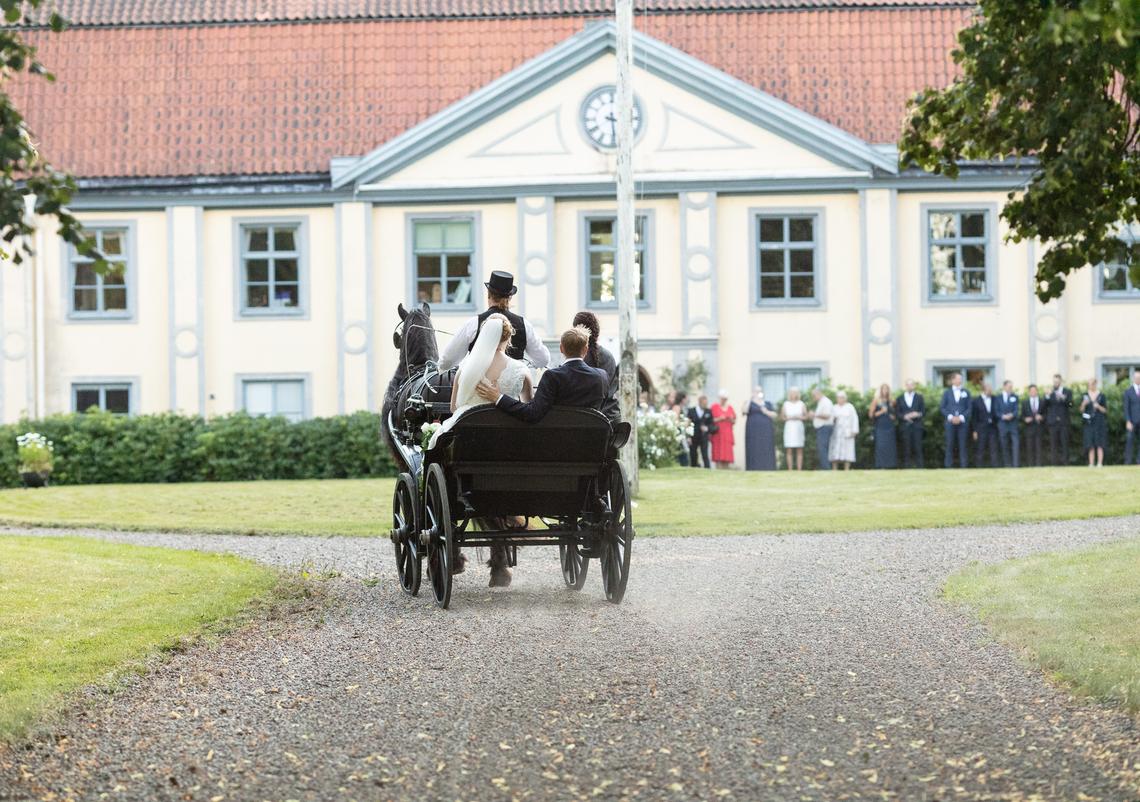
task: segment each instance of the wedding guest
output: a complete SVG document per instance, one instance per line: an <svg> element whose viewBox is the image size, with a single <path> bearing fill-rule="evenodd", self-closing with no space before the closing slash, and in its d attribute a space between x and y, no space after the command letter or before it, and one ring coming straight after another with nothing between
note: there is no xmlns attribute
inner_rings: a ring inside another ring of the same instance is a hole
<svg viewBox="0 0 1140 802"><path fill-rule="evenodd" d="M1056 373L1053 378L1053 388L1045 400L1045 415L1050 447L1050 460L1052 465L1069 465L1069 446L1071 422L1072 394L1068 388L1062 386L1062 376Z"/></svg>
<svg viewBox="0 0 1140 802"><path fill-rule="evenodd" d="M924 468L923 443L925 406L923 395L915 391L916 385L913 380L908 380L905 385L905 391L896 399L896 413L898 418L902 444L904 468Z"/></svg>
<svg viewBox="0 0 1140 802"><path fill-rule="evenodd" d="M815 431L818 466L819 470L830 470L831 466L829 454L829 448L834 426L833 405L830 399L818 388L813 388L812 396L817 405L811 415L813 427Z"/></svg>
<svg viewBox="0 0 1140 802"><path fill-rule="evenodd" d="M996 415L1000 447L1003 467L1019 467L1020 450L1018 417L1019 413L1019 400L1013 389L1012 380L1004 380L1002 387L1002 395L996 399L997 405Z"/></svg>
<svg viewBox="0 0 1140 802"><path fill-rule="evenodd" d="M829 458L835 470L838 464L842 464L843 470L849 470L856 457L856 439L859 429L859 423L858 416L853 406L849 404L845 391L839 390L833 410L834 418L834 430L831 437Z"/></svg>
<svg viewBox="0 0 1140 802"><path fill-rule="evenodd" d="M1031 384L1027 391L1027 396L1022 405L1022 418L1025 424L1025 464L1041 467L1042 463L1043 430L1045 425L1044 406L1044 399L1040 398L1037 385Z"/></svg>
<svg viewBox="0 0 1140 802"><path fill-rule="evenodd" d="M895 422L896 418L895 408L891 398L889 384L883 383L870 407L869 416L872 426L875 450L874 465L875 469L897 469L897 454Z"/></svg>
<svg viewBox="0 0 1140 802"><path fill-rule="evenodd" d="M962 385L962 373L953 373L951 387L944 389L940 405L940 413L944 420L945 442L945 453L944 468L953 468L955 448L957 448L959 467L966 468L968 461L966 452L967 436L971 411L971 400L968 392Z"/></svg>
<svg viewBox="0 0 1140 802"><path fill-rule="evenodd" d="M672 410L675 415L680 419L684 419L688 418L687 400L687 394L682 391L678 391L674 396ZM686 436L681 452L677 457L679 466L686 467L689 465L689 455L691 447L691 438Z"/></svg>
<svg viewBox="0 0 1140 802"><path fill-rule="evenodd" d="M1104 457L1104 450L1107 444L1107 402L1104 394L1099 391L1097 378L1089 381L1088 388L1083 397L1079 408L1084 424L1083 447L1088 453L1088 466L1103 467Z"/></svg>
<svg viewBox="0 0 1140 802"><path fill-rule="evenodd" d="M703 467L707 469L711 467L709 456L710 433L714 425L712 413L709 408L707 396L702 394L698 399L698 405L689 409L688 414L690 419L693 423L693 433L690 445L690 453L689 457L690 467L701 468L700 460L703 459Z"/></svg>
<svg viewBox="0 0 1140 802"><path fill-rule="evenodd" d="M773 420L778 416L773 404L765 400L763 388L757 387L752 397L742 411L746 417L745 440L746 471L776 471L775 441Z"/></svg>
<svg viewBox="0 0 1140 802"><path fill-rule="evenodd" d="M591 367L602 369L609 377L609 388L607 397L600 411L612 421L620 420L621 414L618 397L619 387L618 364L609 350L599 344L600 325L595 315L588 311L580 311L573 318L572 326L582 326L590 333L585 363Z"/></svg>
<svg viewBox="0 0 1140 802"><path fill-rule="evenodd" d="M807 411L805 403L801 399L801 394L799 388L793 387L788 390L788 398L782 403L780 418L784 421L783 436L786 463L789 470L803 470L803 451L805 436L804 425L803 421L807 418Z"/></svg>
<svg viewBox="0 0 1140 802"><path fill-rule="evenodd" d="M734 460L734 433L733 428L736 418L735 410L728 402L727 390L721 390L719 394L719 403L712 405L711 411L713 416L714 426L711 435L712 457L718 468L723 469L728 469L732 467Z"/></svg>
<svg viewBox="0 0 1140 802"><path fill-rule="evenodd" d="M1132 384L1125 390L1123 400L1126 434L1126 440L1124 454L1124 465L1135 464L1140 465L1140 367L1133 371Z"/></svg>
<svg viewBox="0 0 1140 802"><path fill-rule="evenodd" d="M973 400L971 418L975 448L975 467L983 467L984 455L989 454L989 467L999 467L998 447L997 408L991 385L986 381L982 387L982 393Z"/></svg>

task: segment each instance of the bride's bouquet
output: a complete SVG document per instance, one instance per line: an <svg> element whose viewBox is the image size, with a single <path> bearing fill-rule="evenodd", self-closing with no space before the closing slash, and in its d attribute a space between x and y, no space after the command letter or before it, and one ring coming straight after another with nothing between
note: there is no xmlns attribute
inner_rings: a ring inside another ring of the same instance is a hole
<svg viewBox="0 0 1140 802"><path fill-rule="evenodd" d="M426 450L428 447L433 435L442 427L442 423L438 422L433 422L429 423L424 423L421 427L421 448Z"/></svg>

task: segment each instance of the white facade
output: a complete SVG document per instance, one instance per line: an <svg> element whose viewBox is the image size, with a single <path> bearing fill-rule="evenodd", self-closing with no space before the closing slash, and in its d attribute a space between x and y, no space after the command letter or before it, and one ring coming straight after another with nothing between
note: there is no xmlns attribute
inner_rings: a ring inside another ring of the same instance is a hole
<svg viewBox="0 0 1140 802"><path fill-rule="evenodd" d="M43 220L34 261L0 271L0 329L3 333L0 410L5 421L68 411L93 399L140 413L174 410L209 415L245 408L302 418L377 408L398 356L391 343L398 303L429 297L437 329L450 332L482 304L482 282L492 269L511 269L520 287L517 308L550 340L583 308L596 307L606 333L616 336L616 311L592 303L591 291L605 293L605 217L613 213L613 154L592 144L581 114L583 102L613 77L612 29L598 24L365 156L334 160L331 186L288 191L272 186L109 187L82 191L73 207L90 228L121 238L126 277L93 284ZM1140 308L1140 292L1090 269L1075 275L1063 300L1042 307L1032 294L1037 244L1006 242L999 208L1025 175L997 168L966 171L958 182L898 171L893 152L868 145L659 43L639 36L635 84L643 118L635 152L646 276L639 322L641 362L653 374L700 354L711 369L710 389L724 386L738 405L758 380L776 388L818 376L855 387L934 378L939 369L974 368L1021 385L1046 381L1053 372L1086 379L1111 366L1140 363L1140 341L1124 347L1120 333ZM444 271L433 282L425 265ZM449 295L471 303L440 304ZM591 264L603 280L590 285Z"/></svg>

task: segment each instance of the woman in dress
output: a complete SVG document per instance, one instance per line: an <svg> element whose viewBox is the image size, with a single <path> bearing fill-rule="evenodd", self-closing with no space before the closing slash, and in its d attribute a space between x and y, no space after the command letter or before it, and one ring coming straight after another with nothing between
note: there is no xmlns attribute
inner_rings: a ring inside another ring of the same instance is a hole
<svg viewBox="0 0 1140 802"><path fill-rule="evenodd" d="M721 390L719 397L719 403L712 405L711 410L716 431L711 435L712 458L717 467L721 469L728 469L732 467L734 460L734 435L733 428L736 418L736 413L728 401L727 390Z"/></svg>
<svg viewBox="0 0 1140 802"><path fill-rule="evenodd" d="M1104 450L1107 444L1107 403L1105 395L1099 391L1097 378L1089 381L1087 392L1083 396L1080 408L1084 425L1083 446L1088 451L1088 466L1103 467L1104 457Z"/></svg>
<svg viewBox="0 0 1140 802"><path fill-rule="evenodd" d="M855 459L855 439L859 430L859 423L858 416L854 408L848 401L846 391L840 390L837 395L833 411L834 419L834 425L829 448L829 457L834 471L841 463L844 470L849 470Z"/></svg>
<svg viewBox="0 0 1140 802"><path fill-rule="evenodd" d="M873 430L875 453L875 469L897 469L896 414L895 405L892 399L889 384L883 383L870 407L869 415Z"/></svg>
<svg viewBox="0 0 1140 802"><path fill-rule="evenodd" d="M607 349L599 344L600 325L595 315L588 311L580 311L574 316L572 325L585 327L589 332L589 336L586 355L584 359L587 365L604 370L609 378L609 389L608 394L601 408L602 413L612 421L620 420L621 415L618 397L618 366L614 357Z"/></svg>
<svg viewBox="0 0 1140 802"><path fill-rule="evenodd" d="M785 422L783 433L783 441L787 466L789 470L803 470L803 450L805 438L804 421L807 415L806 405L801 399L801 394L799 388L793 387L788 390L788 397L782 405L780 418Z"/></svg>
<svg viewBox="0 0 1140 802"><path fill-rule="evenodd" d="M746 471L776 471L775 441L773 420L778 416L773 404L765 400L763 388L757 387L753 396L743 410L746 420L745 442L746 456Z"/></svg>
<svg viewBox="0 0 1140 802"><path fill-rule="evenodd" d="M525 401L532 400L533 386L529 371L522 361L509 358L505 353L514 332L512 325L504 315L494 314L486 319L478 334L471 350L460 363L452 384L451 408L453 413L432 436L428 445L428 450L434 448L442 434L451 429L464 412L475 406L488 405L477 393L476 388L480 380L485 379L498 388L501 393Z"/></svg>

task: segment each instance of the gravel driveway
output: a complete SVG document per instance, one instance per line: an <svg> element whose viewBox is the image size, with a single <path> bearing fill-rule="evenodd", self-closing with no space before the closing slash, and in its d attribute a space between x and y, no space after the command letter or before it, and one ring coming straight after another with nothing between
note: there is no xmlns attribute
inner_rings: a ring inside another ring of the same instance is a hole
<svg viewBox="0 0 1140 802"><path fill-rule="evenodd" d="M342 576L327 582L331 605L283 623L266 622L174 658L114 696L96 696L46 740L0 751L0 799L407 800L624 799L847 800L1140 800L1140 723L1122 713L1070 698L934 595L944 576L973 559L988 561L1136 535L1140 518L979 528L860 534L638 540L627 601L617 608L604 602L595 566L582 594L563 589L553 549L524 550L510 590L487 590L485 568L459 576L451 611L437 611L426 596L410 600L396 586L389 544L378 540L92 533L107 539L238 553L283 566L336 569Z"/></svg>

